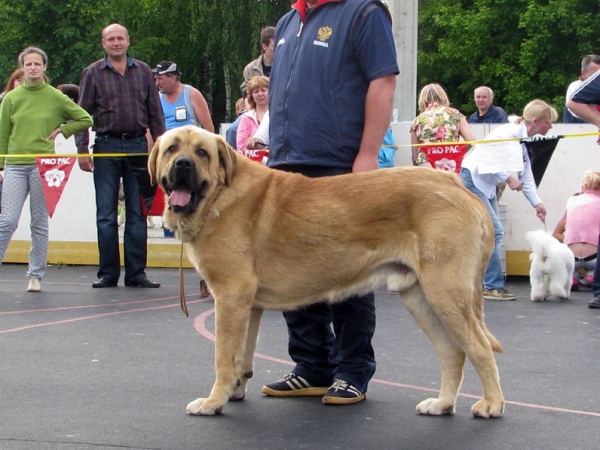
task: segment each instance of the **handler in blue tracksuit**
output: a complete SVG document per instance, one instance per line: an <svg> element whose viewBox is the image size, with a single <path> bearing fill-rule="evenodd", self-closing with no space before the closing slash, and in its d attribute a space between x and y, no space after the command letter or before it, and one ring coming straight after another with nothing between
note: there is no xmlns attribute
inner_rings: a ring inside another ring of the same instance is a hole
<svg viewBox="0 0 600 450"><path fill-rule="evenodd" d="M600 113L593 105L600 105L600 72L599 70L582 82L568 101L566 105L575 115L583 120L596 126L600 129ZM594 298L588 302L588 308L600 309L600 264L597 264L594 272L593 291ZM597 250L600 254L600 242ZM600 136L597 141L600 145Z"/></svg>
<svg viewBox="0 0 600 450"><path fill-rule="evenodd" d="M399 72L389 13L384 4L374 0L299 0L292 7L292 11L280 19L275 32L275 51L270 82L270 152L268 165L273 168L318 177L378 169L378 154L391 117L396 76ZM283 379L263 387L263 394L280 397L303 396L323 396L324 404L352 404L363 400L376 365L371 341L375 328L374 293L369 293L333 305L321 303L296 311L284 313L289 333L289 352L296 365Z"/></svg>

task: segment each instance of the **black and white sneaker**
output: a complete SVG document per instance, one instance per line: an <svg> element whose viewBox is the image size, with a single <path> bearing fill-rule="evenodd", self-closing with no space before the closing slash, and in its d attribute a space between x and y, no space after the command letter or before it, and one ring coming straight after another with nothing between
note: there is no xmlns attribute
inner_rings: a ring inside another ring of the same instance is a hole
<svg viewBox="0 0 600 450"><path fill-rule="evenodd" d="M269 396L280 397L309 396L323 396L328 391L328 387L314 387L305 379L293 373L291 373L284 376L283 379L277 381L271 384L263 386L262 393Z"/></svg>
<svg viewBox="0 0 600 450"><path fill-rule="evenodd" d="M366 392L362 392L357 388L346 381L341 379L335 379L333 384L328 390L322 399L322 403L326 405L344 405L357 403L366 399Z"/></svg>

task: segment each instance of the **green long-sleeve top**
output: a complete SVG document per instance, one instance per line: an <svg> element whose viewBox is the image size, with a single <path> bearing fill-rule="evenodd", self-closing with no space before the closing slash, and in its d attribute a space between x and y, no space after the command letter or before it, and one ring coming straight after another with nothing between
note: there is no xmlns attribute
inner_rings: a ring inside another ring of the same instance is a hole
<svg viewBox="0 0 600 450"><path fill-rule="evenodd" d="M36 85L29 85L25 83L6 94L1 104L0 115L0 156L6 154L55 154L54 141L47 138L59 125L65 138L90 127L93 122L91 116L68 97L53 87L43 82ZM35 164L34 158L21 157L7 158L0 157L0 170L4 168L5 163L13 165Z"/></svg>

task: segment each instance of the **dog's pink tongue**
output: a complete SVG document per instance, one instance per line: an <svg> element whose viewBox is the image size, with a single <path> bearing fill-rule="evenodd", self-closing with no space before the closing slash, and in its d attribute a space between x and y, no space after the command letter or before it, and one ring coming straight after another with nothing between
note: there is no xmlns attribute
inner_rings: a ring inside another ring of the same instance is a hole
<svg viewBox="0 0 600 450"><path fill-rule="evenodd" d="M181 207L185 206L190 203L191 197L191 192L184 190L174 190L169 196L169 204L173 206L181 206Z"/></svg>

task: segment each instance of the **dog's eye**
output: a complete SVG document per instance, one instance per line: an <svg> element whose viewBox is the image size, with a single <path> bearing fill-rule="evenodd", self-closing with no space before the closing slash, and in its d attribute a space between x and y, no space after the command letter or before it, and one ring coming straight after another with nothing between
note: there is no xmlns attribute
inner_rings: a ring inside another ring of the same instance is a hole
<svg viewBox="0 0 600 450"><path fill-rule="evenodd" d="M208 154L206 150L202 148L197 148L196 150L196 154L200 157L208 157Z"/></svg>
<svg viewBox="0 0 600 450"><path fill-rule="evenodd" d="M177 146L176 145L172 145L168 147L165 152L168 153L172 153L176 151L177 150Z"/></svg>

